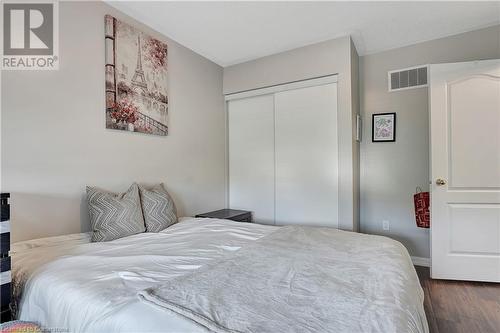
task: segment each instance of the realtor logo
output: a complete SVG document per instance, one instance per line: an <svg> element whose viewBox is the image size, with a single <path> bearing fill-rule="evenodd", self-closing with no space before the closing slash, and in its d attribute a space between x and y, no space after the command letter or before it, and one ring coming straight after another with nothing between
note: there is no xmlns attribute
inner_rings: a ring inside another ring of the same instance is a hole
<svg viewBox="0 0 500 333"><path fill-rule="evenodd" d="M57 2L40 2L32 3L8 2L3 4L2 9L3 26L2 43L2 60L1 67L5 70L49 70L58 69L58 13Z"/></svg>

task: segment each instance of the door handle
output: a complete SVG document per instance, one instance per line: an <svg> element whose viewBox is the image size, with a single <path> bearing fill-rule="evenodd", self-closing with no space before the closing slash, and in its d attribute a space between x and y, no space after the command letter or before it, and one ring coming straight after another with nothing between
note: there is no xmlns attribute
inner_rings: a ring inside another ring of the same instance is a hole
<svg viewBox="0 0 500 333"><path fill-rule="evenodd" d="M436 185L438 186L442 186L446 185L446 181L444 179L438 178L436 181Z"/></svg>

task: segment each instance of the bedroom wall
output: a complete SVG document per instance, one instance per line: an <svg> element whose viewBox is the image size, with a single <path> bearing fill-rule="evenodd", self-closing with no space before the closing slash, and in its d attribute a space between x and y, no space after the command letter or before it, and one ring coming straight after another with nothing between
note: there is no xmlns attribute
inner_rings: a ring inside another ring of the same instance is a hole
<svg viewBox="0 0 500 333"><path fill-rule="evenodd" d="M388 92L387 71L424 64L455 62L500 58L500 25L379 53L360 57L360 73L361 110L363 121L363 140L361 146L361 232L386 235L402 241L413 256L428 258L430 254L429 230L417 228L415 223L412 197L415 191L416 186L420 186L424 191L429 190L429 139L428 100L427 87L396 92ZM371 121L372 113L397 112L397 137L395 143L371 143ZM382 231L382 220L390 221L390 231Z"/></svg>
<svg viewBox="0 0 500 333"><path fill-rule="evenodd" d="M347 36L299 48L224 68L224 93L226 94L238 92L322 76L334 74L339 74L338 90L339 152L340 157L339 170L339 221L341 229L357 230L358 223L357 218L359 209L358 202L358 190L355 179L357 166L353 165L357 162L356 157L359 147L353 135L353 123L358 112L355 91L357 84L357 75L353 75L357 70L357 53L349 37Z"/></svg>
<svg viewBox="0 0 500 333"><path fill-rule="evenodd" d="M224 104L222 90L222 68L208 60L126 16L102 2L60 2L60 69L56 71L7 71L2 73L2 134L2 191L12 192L12 240L16 241L39 237L87 231L89 227L87 207L84 194L86 185L95 185L114 191L125 191L133 181L144 183L164 182L174 197L181 215L190 215L224 207L225 201L225 165ZM152 136L105 129L104 60L104 14L109 14L126 21L168 43L170 117L169 122L170 134L166 137Z"/></svg>
<svg viewBox="0 0 500 333"><path fill-rule="evenodd" d="M360 152L360 143L355 138L357 131L357 118L356 116L360 114L359 77L359 55L351 38L350 58L351 68L351 93L352 121L352 134L354 138L351 140L352 144L353 167L353 188L356 190L352 192L353 198L353 214L355 226L354 230L360 231Z"/></svg>

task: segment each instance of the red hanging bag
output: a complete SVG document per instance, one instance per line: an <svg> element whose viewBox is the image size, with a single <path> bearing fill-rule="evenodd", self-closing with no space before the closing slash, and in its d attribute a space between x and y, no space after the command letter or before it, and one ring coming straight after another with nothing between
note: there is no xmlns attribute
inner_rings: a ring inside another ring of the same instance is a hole
<svg viewBox="0 0 500 333"><path fill-rule="evenodd" d="M418 227L425 228L430 228L430 209L429 211L430 203L430 196L429 192L423 192L418 186L415 192L417 192L414 196L415 215L416 219L416 223Z"/></svg>

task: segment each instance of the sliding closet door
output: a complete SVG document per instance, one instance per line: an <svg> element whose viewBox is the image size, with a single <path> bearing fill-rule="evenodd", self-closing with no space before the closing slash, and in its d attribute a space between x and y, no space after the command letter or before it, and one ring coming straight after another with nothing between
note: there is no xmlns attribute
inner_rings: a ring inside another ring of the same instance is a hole
<svg viewBox="0 0 500 333"><path fill-rule="evenodd" d="M323 85L275 93L275 117L276 201L275 212L276 224L322 225L323 226L338 227L338 157L337 124L337 83Z"/></svg>
<svg viewBox="0 0 500 333"><path fill-rule="evenodd" d="M254 220L261 223L274 224L274 95L265 95L254 97L229 101L228 106L229 150L229 207L233 209L242 209L252 211Z"/></svg>

